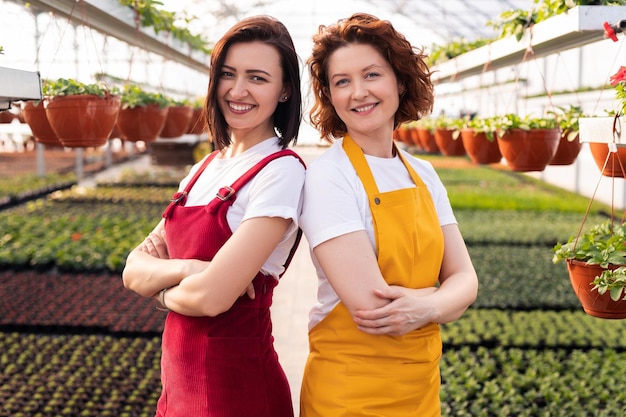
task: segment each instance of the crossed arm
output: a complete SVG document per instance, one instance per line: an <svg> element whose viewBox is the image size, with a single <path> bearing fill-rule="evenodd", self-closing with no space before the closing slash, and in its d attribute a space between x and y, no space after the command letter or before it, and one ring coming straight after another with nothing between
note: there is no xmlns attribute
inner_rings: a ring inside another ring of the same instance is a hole
<svg viewBox="0 0 626 417"><path fill-rule="evenodd" d="M387 285L380 272L373 249L365 232L361 231L343 235L325 242L314 248L314 252L335 291L351 313L360 330L372 334L401 335L422 327L432 322L445 323L457 320L475 300L478 287L477 277L463 239L457 225L451 224L442 227L444 238L444 253L439 280L439 287L415 289Z"/></svg>
<svg viewBox="0 0 626 417"><path fill-rule="evenodd" d="M159 223L148 237L129 254L122 276L125 287L143 296L156 298L162 289L169 288L166 293L166 303L168 308L181 314L192 316L214 316L230 309L238 297L247 291L250 296L255 296L250 292L251 282L278 244L293 220L279 217L259 217L249 219L243 222L210 262L191 259L169 259L163 220Z"/></svg>

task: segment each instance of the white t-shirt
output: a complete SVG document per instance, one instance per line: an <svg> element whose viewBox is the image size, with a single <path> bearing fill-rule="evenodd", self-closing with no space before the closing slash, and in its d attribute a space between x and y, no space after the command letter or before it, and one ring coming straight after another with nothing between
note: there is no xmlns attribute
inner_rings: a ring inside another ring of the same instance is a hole
<svg viewBox="0 0 626 417"><path fill-rule="evenodd" d="M366 231L375 250L375 239L372 218L367 195L363 185L342 146L342 140L337 140L325 153L309 164L306 173L302 214L300 219L303 230L311 249L324 242L341 235L362 230ZM430 163L419 159L400 149L403 156L413 168L425 184L431 195L439 218L440 225L457 224L448 198L446 189ZM399 157L389 158L381 158L365 155L380 193L416 186ZM310 316L309 329L323 319L336 305L340 300L330 284L313 252L310 253L318 276L318 303L311 309Z"/></svg>
<svg viewBox="0 0 626 417"><path fill-rule="evenodd" d="M305 177L305 167L293 156L285 156L272 161L267 165L249 182L238 191L234 203L227 212L227 220L233 234L244 220L256 217L280 217L294 220L277 247L260 270L277 278L284 270L283 266L296 237L295 233L299 226L299 216L302 204L302 190ZM205 206L215 197L220 188L231 185L248 170L266 156L281 150L276 137L266 140L231 158L222 159L217 157L212 160L193 186L187 198L185 206ZM180 183L179 192L184 189L204 160L204 159L192 167L189 173Z"/></svg>

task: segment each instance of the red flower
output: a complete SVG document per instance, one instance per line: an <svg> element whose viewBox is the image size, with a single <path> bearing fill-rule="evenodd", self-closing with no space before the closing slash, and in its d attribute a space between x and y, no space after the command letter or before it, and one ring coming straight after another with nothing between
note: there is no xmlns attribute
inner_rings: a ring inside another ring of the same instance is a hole
<svg viewBox="0 0 626 417"><path fill-rule="evenodd" d="M617 73L610 77L610 85L613 86L617 86L618 83L622 82L626 82L626 67L622 66L621 66Z"/></svg>
<svg viewBox="0 0 626 417"><path fill-rule="evenodd" d="M72 241L77 241L81 239L82 238L82 234L78 232L74 232L71 236Z"/></svg>

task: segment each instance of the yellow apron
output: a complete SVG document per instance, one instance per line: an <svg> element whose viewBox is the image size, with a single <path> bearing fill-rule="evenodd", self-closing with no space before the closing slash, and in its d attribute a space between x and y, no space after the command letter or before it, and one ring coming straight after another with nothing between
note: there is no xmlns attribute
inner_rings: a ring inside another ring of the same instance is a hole
<svg viewBox="0 0 626 417"><path fill-rule="evenodd" d="M329 314L309 332L310 351L305 368L301 394L301 417L403 417L416 416L423 417L440 416L439 390L440 386L439 362L442 350L439 325L433 323L402 336L372 335L359 331L345 305L340 302ZM419 288L435 286L438 279L443 253L443 237L437 214L430 194L422 180L405 160L400 156L417 187L380 193L361 149L348 135L343 138L343 147L363 184L368 196L376 238L378 263L385 280L391 285Z"/></svg>

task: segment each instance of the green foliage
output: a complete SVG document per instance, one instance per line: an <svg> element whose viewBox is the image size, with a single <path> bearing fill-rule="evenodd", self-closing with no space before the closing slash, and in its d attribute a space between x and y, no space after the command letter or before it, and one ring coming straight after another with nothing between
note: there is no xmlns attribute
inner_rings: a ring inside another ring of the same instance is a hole
<svg viewBox="0 0 626 417"><path fill-rule="evenodd" d="M156 105L162 108L168 107L170 104L170 99L163 94L162 93L150 92L143 90L140 86L129 84L124 87L121 96L121 102L122 108L127 108L142 107L150 105Z"/></svg>
<svg viewBox="0 0 626 417"><path fill-rule="evenodd" d="M555 118L563 134L567 134L567 138L571 143L576 137L579 130L579 118L585 117L581 107L572 105L562 106L556 108L559 110L552 110L548 111L548 114Z"/></svg>
<svg viewBox="0 0 626 417"><path fill-rule="evenodd" d="M619 301L624 293L624 300L626 300L626 267L622 266L612 270L605 270L592 282L594 285L593 290L597 290L601 295L609 291L610 296L613 301Z"/></svg>
<svg viewBox="0 0 626 417"><path fill-rule="evenodd" d="M57 189L65 187L71 184L75 184L77 180L75 173L63 174L50 173L43 176L32 174L19 175L8 178L3 178L0 182L0 203L7 203L28 198L34 195L44 194Z"/></svg>
<svg viewBox="0 0 626 417"><path fill-rule="evenodd" d="M616 226L609 220L605 222L595 225L588 231L580 235L572 235L565 244L557 243L554 247L553 263L557 263L569 259L579 260L591 264L597 264L606 269L610 265L626 265L626 222Z"/></svg>
<svg viewBox="0 0 626 417"><path fill-rule="evenodd" d="M42 92L44 96L58 96L81 95L94 95L102 97L105 97L109 95L118 95L119 91L116 89L110 89L105 83L96 83L88 84L72 79L59 78L55 80L44 80L42 87Z"/></svg>
<svg viewBox="0 0 626 417"><path fill-rule="evenodd" d="M513 129L531 130L532 129L553 129L557 128L557 121L555 117L531 117L530 115L522 116L515 113L510 113L504 115L498 116L494 118L493 122L497 130L497 134L501 137L506 131Z"/></svg>
<svg viewBox="0 0 626 417"><path fill-rule="evenodd" d="M464 38L458 40L454 40L443 45L432 44L428 56L427 62L429 66L438 64L454 58L467 52L481 47L487 45L492 40L486 39L478 39L471 41Z"/></svg>
<svg viewBox="0 0 626 417"><path fill-rule="evenodd" d="M186 27L182 27L176 23L181 21L186 25L196 18L183 18L175 13L166 11L159 9L159 6L163 6L163 2L156 0L118 0L120 4L131 8L138 14L141 27L152 27L155 33L166 32L171 33L172 37L188 44L194 49L202 51L210 55L211 52L208 43L202 36L192 34Z"/></svg>

